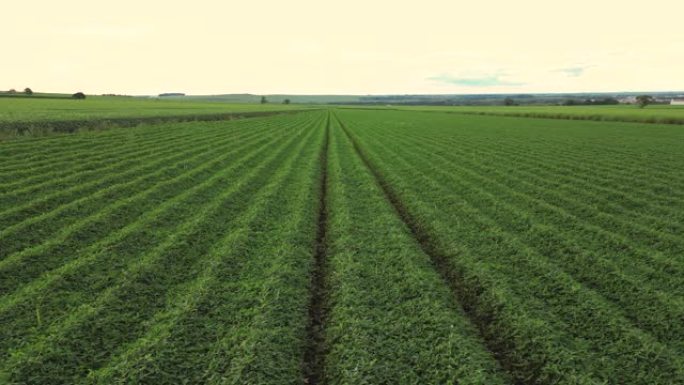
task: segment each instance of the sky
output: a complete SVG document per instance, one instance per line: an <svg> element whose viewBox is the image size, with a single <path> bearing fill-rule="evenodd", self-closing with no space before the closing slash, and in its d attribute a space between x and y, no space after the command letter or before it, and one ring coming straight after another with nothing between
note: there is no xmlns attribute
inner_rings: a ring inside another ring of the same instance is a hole
<svg viewBox="0 0 684 385"><path fill-rule="evenodd" d="M204 0L182 1L134 0L100 1L92 0L7 0L2 6L0 89L31 87L35 91L133 94L138 95L177 92L192 94L248 93L261 94L439 94L637 91L684 91L684 0L597 0L547 1L531 0L501 1L422 0L418 1L354 0L335 1L317 0L262 1Z"/></svg>

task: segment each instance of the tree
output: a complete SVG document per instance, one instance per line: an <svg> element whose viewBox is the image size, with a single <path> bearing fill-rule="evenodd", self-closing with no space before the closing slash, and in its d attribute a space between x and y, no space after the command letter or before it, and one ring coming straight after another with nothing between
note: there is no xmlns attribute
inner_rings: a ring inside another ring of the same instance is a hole
<svg viewBox="0 0 684 385"><path fill-rule="evenodd" d="M24 92L25 94L31 96L29 95L33 95L33 91L29 88L28 87L24 89Z"/></svg>
<svg viewBox="0 0 684 385"><path fill-rule="evenodd" d="M77 99L86 99L86 95L82 92L77 92L72 95L72 98Z"/></svg>
<svg viewBox="0 0 684 385"><path fill-rule="evenodd" d="M7 92L10 94L16 94L16 90L15 89L11 89Z"/></svg>
<svg viewBox="0 0 684 385"><path fill-rule="evenodd" d="M636 97L637 105L638 103L639 108L643 108L650 104L654 102L654 100L653 96L647 95L640 95Z"/></svg>
<svg viewBox="0 0 684 385"><path fill-rule="evenodd" d="M261 99L260 103L262 104L266 104L267 102L267 100L265 96L262 96Z"/></svg>
<svg viewBox="0 0 684 385"><path fill-rule="evenodd" d="M513 98L509 97L508 97L504 99L504 105L507 106L513 106L517 105L517 104Z"/></svg>
<svg viewBox="0 0 684 385"><path fill-rule="evenodd" d="M290 99L284 99L283 104L290 104Z"/></svg>

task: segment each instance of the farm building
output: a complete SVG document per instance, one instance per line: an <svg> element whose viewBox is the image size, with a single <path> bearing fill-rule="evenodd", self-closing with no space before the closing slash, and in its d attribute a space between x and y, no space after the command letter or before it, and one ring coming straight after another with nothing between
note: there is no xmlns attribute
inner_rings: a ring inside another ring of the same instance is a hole
<svg viewBox="0 0 684 385"><path fill-rule="evenodd" d="M671 105L684 105L684 98L672 98L670 102Z"/></svg>

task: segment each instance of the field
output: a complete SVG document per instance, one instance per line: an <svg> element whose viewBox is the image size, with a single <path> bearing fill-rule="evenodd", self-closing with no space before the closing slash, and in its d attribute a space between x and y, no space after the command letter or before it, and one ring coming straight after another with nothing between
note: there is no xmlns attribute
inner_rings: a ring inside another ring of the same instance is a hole
<svg viewBox="0 0 684 385"><path fill-rule="evenodd" d="M677 125L454 114L452 109L418 111L382 109L317 109L233 120L166 123L0 141L0 384L28 384L680 384L684 378L684 130ZM33 118L29 107L0 113L8 121L102 117L131 110L91 106L78 111L52 112ZM159 102L160 107L181 104L192 112L192 102ZM215 107L196 102L203 114Z"/></svg>
<svg viewBox="0 0 684 385"><path fill-rule="evenodd" d="M181 101L176 100L123 97L91 96L84 100L18 97L8 98L0 98L0 140L17 136L35 136L49 134L56 132L70 132L99 130L114 127L126 127L144 123L156 123L199 120L222 120L235 116L268 114L273 112L303 110L311 107L303 105L258 104Z"/></svg>
<svg viewBox="0 0 684 385"><path fill-rule="evenodd" d="M432 111L449 111L466 114L507 116L564 119L579 120L613 121L672 124L684 124L684 106L658 105L650 105L644 108L639 108L634 105L617 105L613 106L482 106L428 107L424 106L408 107L398 107L407 110Z"/></svg>
<svg viewBox="0 0 684 385"><path fill-rule="evenodd" d="M84 100L39 98L0 98L0 122L47 121L66 120L70 121L130 117L142 117L172 115L190 115L217 114L229 112L247 112L269 110L277 110L298 109L302 106L275 104L262 105L258 104L238 104L180 101L150 98L91 96Z"/></svg>

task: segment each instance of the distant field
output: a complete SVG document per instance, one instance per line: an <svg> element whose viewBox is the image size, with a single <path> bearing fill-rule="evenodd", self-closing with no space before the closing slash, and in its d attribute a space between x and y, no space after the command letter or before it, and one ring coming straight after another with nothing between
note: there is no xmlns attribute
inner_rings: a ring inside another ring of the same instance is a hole
<svg viewBox="0 0 684 385"><path fill-rule="evenodd" d="M168 123L0 142L0 384L420 384L519 385L583 384L682 385L684 364L684 129L676 125L538 119L431 112L339 108L227 121ZM82 117L101 114L93 105L82 104ZM178 112L165 108L150 113Z"/></svg>
<svg viewBox="0 0 684 385"><path fill-rule="evenodd" d="M164 99L155 99L124 97L111 97L91 96L84 100L18 97L14 98L0 98L0 139L9 137L30 135L35 136L58 132L72 132L84 130L93 130L121 126L134 126L141 123L192 120L216 120L242 115L248 116L283 111L305 110L311 107L304 105L263 104L233 104L203 101L175 101Z"/></svg>
<svg viewBox="0 0 684 385"><path fill-rule="evenodd" d="M169 115L193 115L233 112L245 112L271 110L301 109L303 106L296 106L277 104L232 104L213 102L174 101L170 100L121 97L111 97L91 96L84 100L61 99L23 98L0 98L0 122L25 121L74 120L83 120L107 118L160 116Z"/></svg>
<svg viewBox="0 0 684 385"><path fill-rule="evenodd" d="M414 107L396 107L401 109L431 111L450 111L462 113L498 115L528 117L586 120L609 121L625 121L672 124L684 124L684 106L652 105L642 108L632 105L620 105L618 106L487 106L469 107L465 106L443 107L420 106Z"/></svg>

